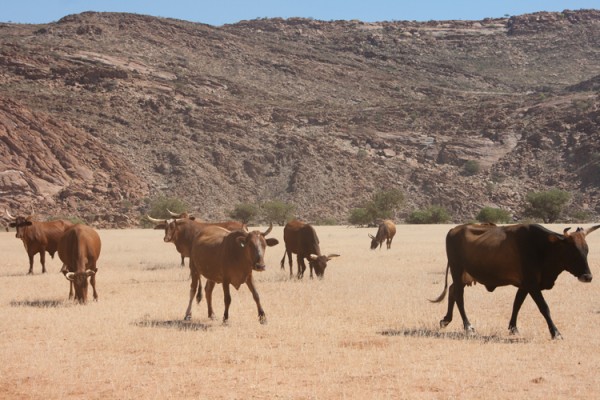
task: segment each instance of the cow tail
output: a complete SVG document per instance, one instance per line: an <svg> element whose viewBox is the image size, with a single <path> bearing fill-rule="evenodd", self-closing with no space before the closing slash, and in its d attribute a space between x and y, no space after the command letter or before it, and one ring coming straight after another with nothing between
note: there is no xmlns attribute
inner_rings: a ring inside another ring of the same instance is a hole
<svg viewBox="0 0 600 400"><path fill-rule="evenodd" d="M435 299L427 299L431 302L434 303L438 303L442 301L445 297L448 289L448 274L450 266L450 264L448 263L445 276L445 285L443 291L440 296L439 296Z"/></svg>

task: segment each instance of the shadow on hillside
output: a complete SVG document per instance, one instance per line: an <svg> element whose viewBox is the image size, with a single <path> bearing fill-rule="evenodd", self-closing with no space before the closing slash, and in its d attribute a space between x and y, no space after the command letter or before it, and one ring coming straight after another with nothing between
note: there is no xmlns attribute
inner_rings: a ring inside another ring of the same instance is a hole
<svg viewBox="0 0 600 400"><path fill-rule="evenodd" d="M136 326L140 327L161 328L168 328L175 329L183 331L204 331L208 330L209 326L201 323L181 320L143 320L132 323Z"/></svg>
<svg viewBox="0 0 600 400"><path fill-rule="evenodd" d="M44 308L53 308L66 307L74 304L72 301L60 300L55 299L51 300L37 299L39 300L34 300L12 301L10 302L10 306L15 307L23 307Z"/></svg>
<svg viewBox="0 0 600 400"><path fill-rule="evenodd" d="M442 339L446 339L468 341L475 341L485 343L504 343L508 344L521 343L527 343L531 341L528 339L516 337L503 337L495 335L480 335L476 333L467 334L463 332L448 332L437 330L432 330L425 328L414 328L399 330L389 329L378 332L378 334L385 336L395 336L416 337Z"/></svg>

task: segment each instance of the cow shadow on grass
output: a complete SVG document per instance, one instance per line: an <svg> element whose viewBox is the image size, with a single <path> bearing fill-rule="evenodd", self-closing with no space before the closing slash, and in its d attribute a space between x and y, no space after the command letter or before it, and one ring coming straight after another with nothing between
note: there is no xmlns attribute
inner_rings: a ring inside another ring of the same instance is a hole
<svg viewBox="0 0 600 400"><path fill-rule="evenodd" d="M189 321L181 320L151 320L145 319L137 321L132 324L139 327L156 328L163 328L174 329L182 331L207 331L210 327L209 325L201 323Z"/></svg>
<svg viewBox="0 0 600 400"><path fill-rule="evenodd" d="M74 304L72 301L52 299L38 299L34 300L24 300L20 301L14 300L10 302L10 306L15 307L21 307L44 308L60 308L72 306Z"/></svg>
<svg viewBox="0 0 600 400"><path fill-rule="evenodd" d="M451 332L436 330L425 328L410 328L397 330L393 329L389 329L377 332L383 336L398 336L422 338L447 339L453 340L470 341L485 343L501 343L506 344L527 343L531 341L528 339L517 337L504 337L496 335L482 335L475 333L455 332Z"/></svg>

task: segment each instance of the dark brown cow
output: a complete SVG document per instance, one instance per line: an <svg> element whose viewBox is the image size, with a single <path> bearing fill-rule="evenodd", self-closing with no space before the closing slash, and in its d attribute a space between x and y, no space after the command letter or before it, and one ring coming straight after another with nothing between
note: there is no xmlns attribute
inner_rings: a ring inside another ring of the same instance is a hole
<svg viewBox="0 0 600 400"><path fill-rule="evenodd" d="M196 235L198 230L205 226L210 225L218 226L230 230L247 230L246 225L240 222L234 221L230 221L211 223L197 221L193 216L189 216L187 213L181 214L176 214L169 211L175 218L168 220L157 219L147 216L150 221L156 224L154 229L165 229L164 242L170 242L174 244L177 250L181 255L181 265L183 268L185 256L190 258L192 242Z"/></svg>
<svg viewBox="0 0 600 400"><path fill-rule="evenodd" d="M557 275L566 270L583 282L591 282L592 277L587 260L588 247L584 237L600 227L600 225L584 230L580 228L572 234L568 233L569 228L565 229L563 234L554 233L539 225L533 224L523 224L501 227L490 224L468 224L457 226L449 231L446 238L446 249L448 260L444 289L442 294L432 302L441 302L448 291L449 295L447 315L439 322L442 328L451 322L455 302L462 317L464 328L467 332L474 331L465 313L463 294L465 286L478 282L484 285L489 292L499 286L512 285L518 287L508 328L512 334L518 333L517 324L517 315L527 295L531 296L545 319L553 339L560 339L561 335L551 319L549 310L541 291L553 288ZM453 282L448 290L448 270L450 270Z"/></svg>
<svg viewBox="0 0 600 400"><path fill-rule="evenodd" d="M285 252L281 261L281 269L284 269L284 265L286 253L288 257L291 278L293 276L292 267L292 253L297 254L297 278L301 279L306 269L304 259L308 259L310 270L310 278L313 278L313 268L318 278L323 278L328 261L335 257L339 257L339 254L330 254L326 256L321 255L318 237L315 230L311 225L295 219L287 223L284 229Z"/></svg>
<svg viewBox="0 0 600 400"><path fill-rule="evenodd" d="M65 230L74 225L70 221L64 220L57 220L45 222L35 221L33 213L27 217L21 216L14 217L5 209L6 214L11 221L8 226L16 228L16 237L22 240L29 257L29 269L28 274L33 274L33 263L35 254L39 253L42 267L42 273L46 273L45 260L45 252L48 252L53 259L58 243Z"/></svg>
<svg viewBox="0 0 600 400"><path fill-rule="evenodd" d="M63 267L61 271L70 282L70 289L69 298L73 298L73 286L75 290L75 299L81 303L85 303L87 300L88 276L93 290L93 297L96 301L98 297L95 284L97 269L96 263L100 254L101 248L101 241L96 231L87 225L77 224L65 231L60 240L58 246L58 253L60 258L63 263Z"/></svg>
<svg viewBox="0 0 600 400"><path fill-rule="evenodd" d="M391 249L391 243L396 233L396 226L393 221L389 220L384 220L379 226L375 237L369 233L369 237L372 239L370 247L373 250L379 246L380 250L385 240L387 249Z"/></svg>
<svg viewBox="0 0 600 400"><path fill-rule="evenodd" d="M214 317L212 306L212 292L216 283L223 283L225 308L222 322L227 322L231 298L229 284L233 285L237 290L244 282L249 287L257 306L259 321L265 323L266 317L253 281L252 271L265 271L264 256L266 248L278 244L278 240L273 238L265 239L272 229L272 225L263 233L256 231L249 232L241 230L231 231L215 226L206 226L201 229L193 244L190 265L192 279L189 302L185 317L186 321L191 319L191 309L194 297L198 289L197 302L201 300L201 275L208 279L205 288L209 319Z"/></svg>

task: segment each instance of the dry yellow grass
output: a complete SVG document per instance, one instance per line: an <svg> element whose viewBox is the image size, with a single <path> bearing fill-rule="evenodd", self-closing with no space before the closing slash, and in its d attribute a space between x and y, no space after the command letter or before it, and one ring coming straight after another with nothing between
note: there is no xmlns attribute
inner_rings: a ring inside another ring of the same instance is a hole
<svg viewBox="0 0 600 400"><path fill-rule="evenodd" d="M509 337L507 329L515 288L500 288L490 294L480 285L466 290L466 309L478 334L465 338L459 316L441 332L438 327L447 305L427 302L441 293L446 263L444 239L449 226L399 226L391 250L370 251L368 234L375 230L340 227L317 227L324 253L336 252L343 256L331 261L324 280L291 280L278 266L284 251L281 226L272 233L281 243L267 250L268 271L256 274L257 286L269 323L260 326L250 291L244 286L233 295L229 325L207 318L205 302L194 305L192 322L181 323L187 305L189 285L188 268L179 268L179 257L173 245L163 243L161 232L150 230L100 230L103 245L97 280L100 301L82 306L67 301L68 283L59 272L61 264L57 258L48 262L49 273L43 276L36 256L35 276L27 276L27 257L20 241L12 233L1 233L0 304L1 321L0 352L0 397L11 399L85 399L103 398L136 399L202 398L211 399L436 399L459 398L501 399L598 398L600 386L597 370L600 360L600 296L597 281L584 285L565 272L560 276L554 289L544 294L565 341L552 341L543 318L529 297L519 314L520 337ZM591 271L600 279L600 232L589 236ZM219 284L214 293L215 313L223 315L223 293Z"/></svg>

